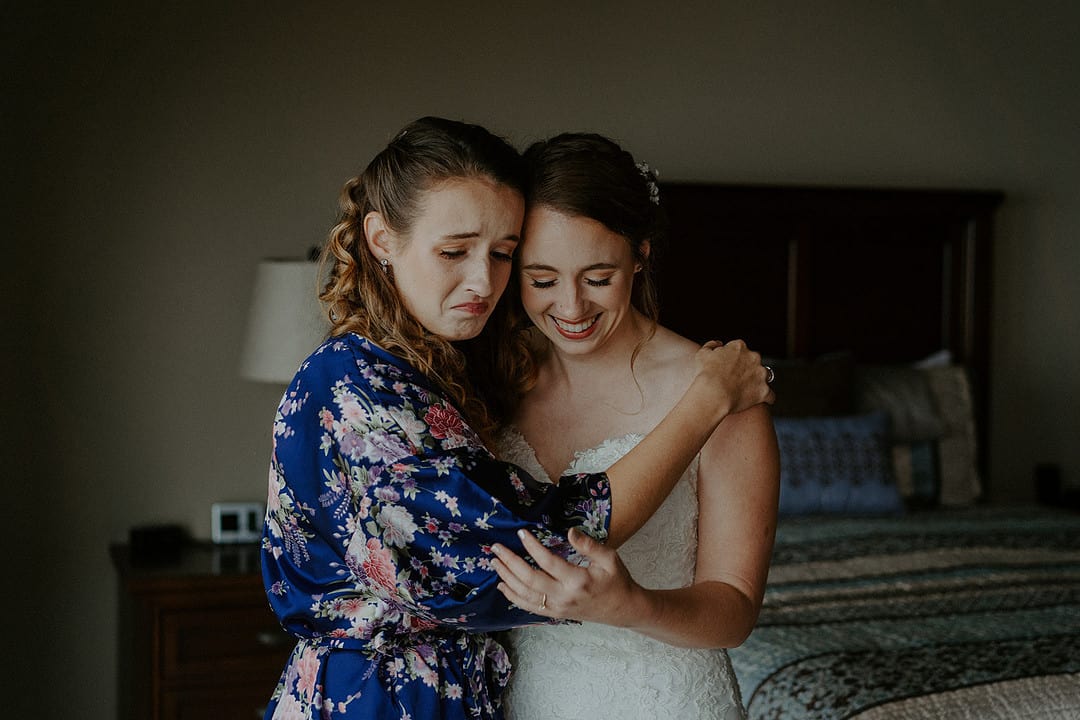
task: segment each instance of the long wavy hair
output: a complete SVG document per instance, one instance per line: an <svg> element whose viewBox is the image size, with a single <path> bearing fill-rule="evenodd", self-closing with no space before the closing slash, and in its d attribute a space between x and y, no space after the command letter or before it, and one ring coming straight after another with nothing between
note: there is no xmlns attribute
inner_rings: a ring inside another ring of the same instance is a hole
<svg viewBox="0 0 1080 720"><path fill-rule="evenodd" d="M467 341L451 342L427 330L406 309L390 273L385 272L368 247L363 228L364 216L376 210L395 234L407 237L419 213L423 193L444 181L460 178L487 178L524 194L523 164L520 155L508 142L479 126L440 118L424 117L406 126L368 165L362 173L346 182L340 196L340 218L330 233L321 258L328 279L320 295L329 317L333 337L355 332L405 360L437 384L485 441L490 441L498 424L507 421L513 398L519 395L520 373L512 359L519 353L505 351L508 345L521 342L511 330L522 323L515 283L507 284L512 296L500 300L479 337Z"/></svg>

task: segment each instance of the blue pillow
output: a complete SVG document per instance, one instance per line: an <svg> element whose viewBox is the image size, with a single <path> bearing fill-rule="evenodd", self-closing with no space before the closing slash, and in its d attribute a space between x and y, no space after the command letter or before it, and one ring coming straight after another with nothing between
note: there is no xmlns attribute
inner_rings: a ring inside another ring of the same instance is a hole
<svg viewBox="0 0 1080 720"><path fill-rule="evenodd" d="M890 421L887 413L879 411L862 415L828 417L774 418L781 461L779 511L781 515L833 514L901 514L905 506L894 478L891 451Z"/></svg>

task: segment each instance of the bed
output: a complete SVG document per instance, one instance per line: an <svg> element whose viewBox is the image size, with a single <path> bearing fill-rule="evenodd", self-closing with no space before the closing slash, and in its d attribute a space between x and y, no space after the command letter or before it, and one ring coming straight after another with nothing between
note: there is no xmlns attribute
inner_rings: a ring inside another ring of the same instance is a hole
<svg viewBox="0 0 1080 720"><path fill-rule="evenodd" d="M782 461L780 523L762 613L751 638L730 653L750 718L1080 718L1080 512L1044 506L998 507L985 487L988 453L993 216L1004 196L987 190L906 190L667 183L660 189L671 220L670 243L657 252L663 324L696 340L744 338L777 370L774 416Z"/></svg>

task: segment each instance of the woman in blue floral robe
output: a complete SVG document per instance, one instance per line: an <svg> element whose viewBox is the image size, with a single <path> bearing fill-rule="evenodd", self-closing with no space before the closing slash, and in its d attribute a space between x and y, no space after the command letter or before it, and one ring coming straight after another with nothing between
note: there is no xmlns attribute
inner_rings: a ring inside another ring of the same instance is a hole
<svg viewBox="0 0 1080 720"><path fill-rule="evenodd" d="M351 717L350 705L364 705L363 717L494 717L499 693L508 680L509 664L501 646L480 632L545 620L511 606L496 588L498 578L490 567L492 543L517 547L516 529L529 528L566 556L565 531L577 525L603 538L610 509L604 475L565 478L556 488L545 484L541 493L526 474L493 458L455 408L424 377L400 359L353 334L329 340L302 365L276 415L265 540L265 577L271 604L286 629L301 638L278 690L277 718L319 717L319 708Z"/></svg>
<svg viewBox="0 0 1080 720"><path fill-rule="evenodd" d="M499 590L492 545L500 544L523 554L518 532L528 530L564 559L574 554L566 535L574 526L615 546L647 521L728 410L734 411L746 369L760 360L710 343L700 353L700 378L660 426L606 473L565 477L557 485L539 484L515 466L497 461L481 442L503 418L527 368L527 356L502 343L513 304L495 305L507 287L524 214L522 159L510 145L477 126L426 117L409 125L342 191L342 215L322 253L331 273L320 295L328 309L333 336L304 361L282 399L276 418L262 550L263 577L272 610L298 641L269 703L265 717L275 720L498 719L510 669L504 649L484 632L548 620L511 605ZM546 595L534 607L544 610Z"/></svg>

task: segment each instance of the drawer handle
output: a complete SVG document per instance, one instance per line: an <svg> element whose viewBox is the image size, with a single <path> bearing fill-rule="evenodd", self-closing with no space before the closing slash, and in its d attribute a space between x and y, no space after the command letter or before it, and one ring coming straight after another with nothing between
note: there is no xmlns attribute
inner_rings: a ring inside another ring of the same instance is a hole
<svg viewBox="0 0 1080 720"><path fill-rule="evenodd" d="M265 630L257 633L256 636L257 641L261 646L274 648L284 647L293 643L294 638L279 630Z"/></svg>

